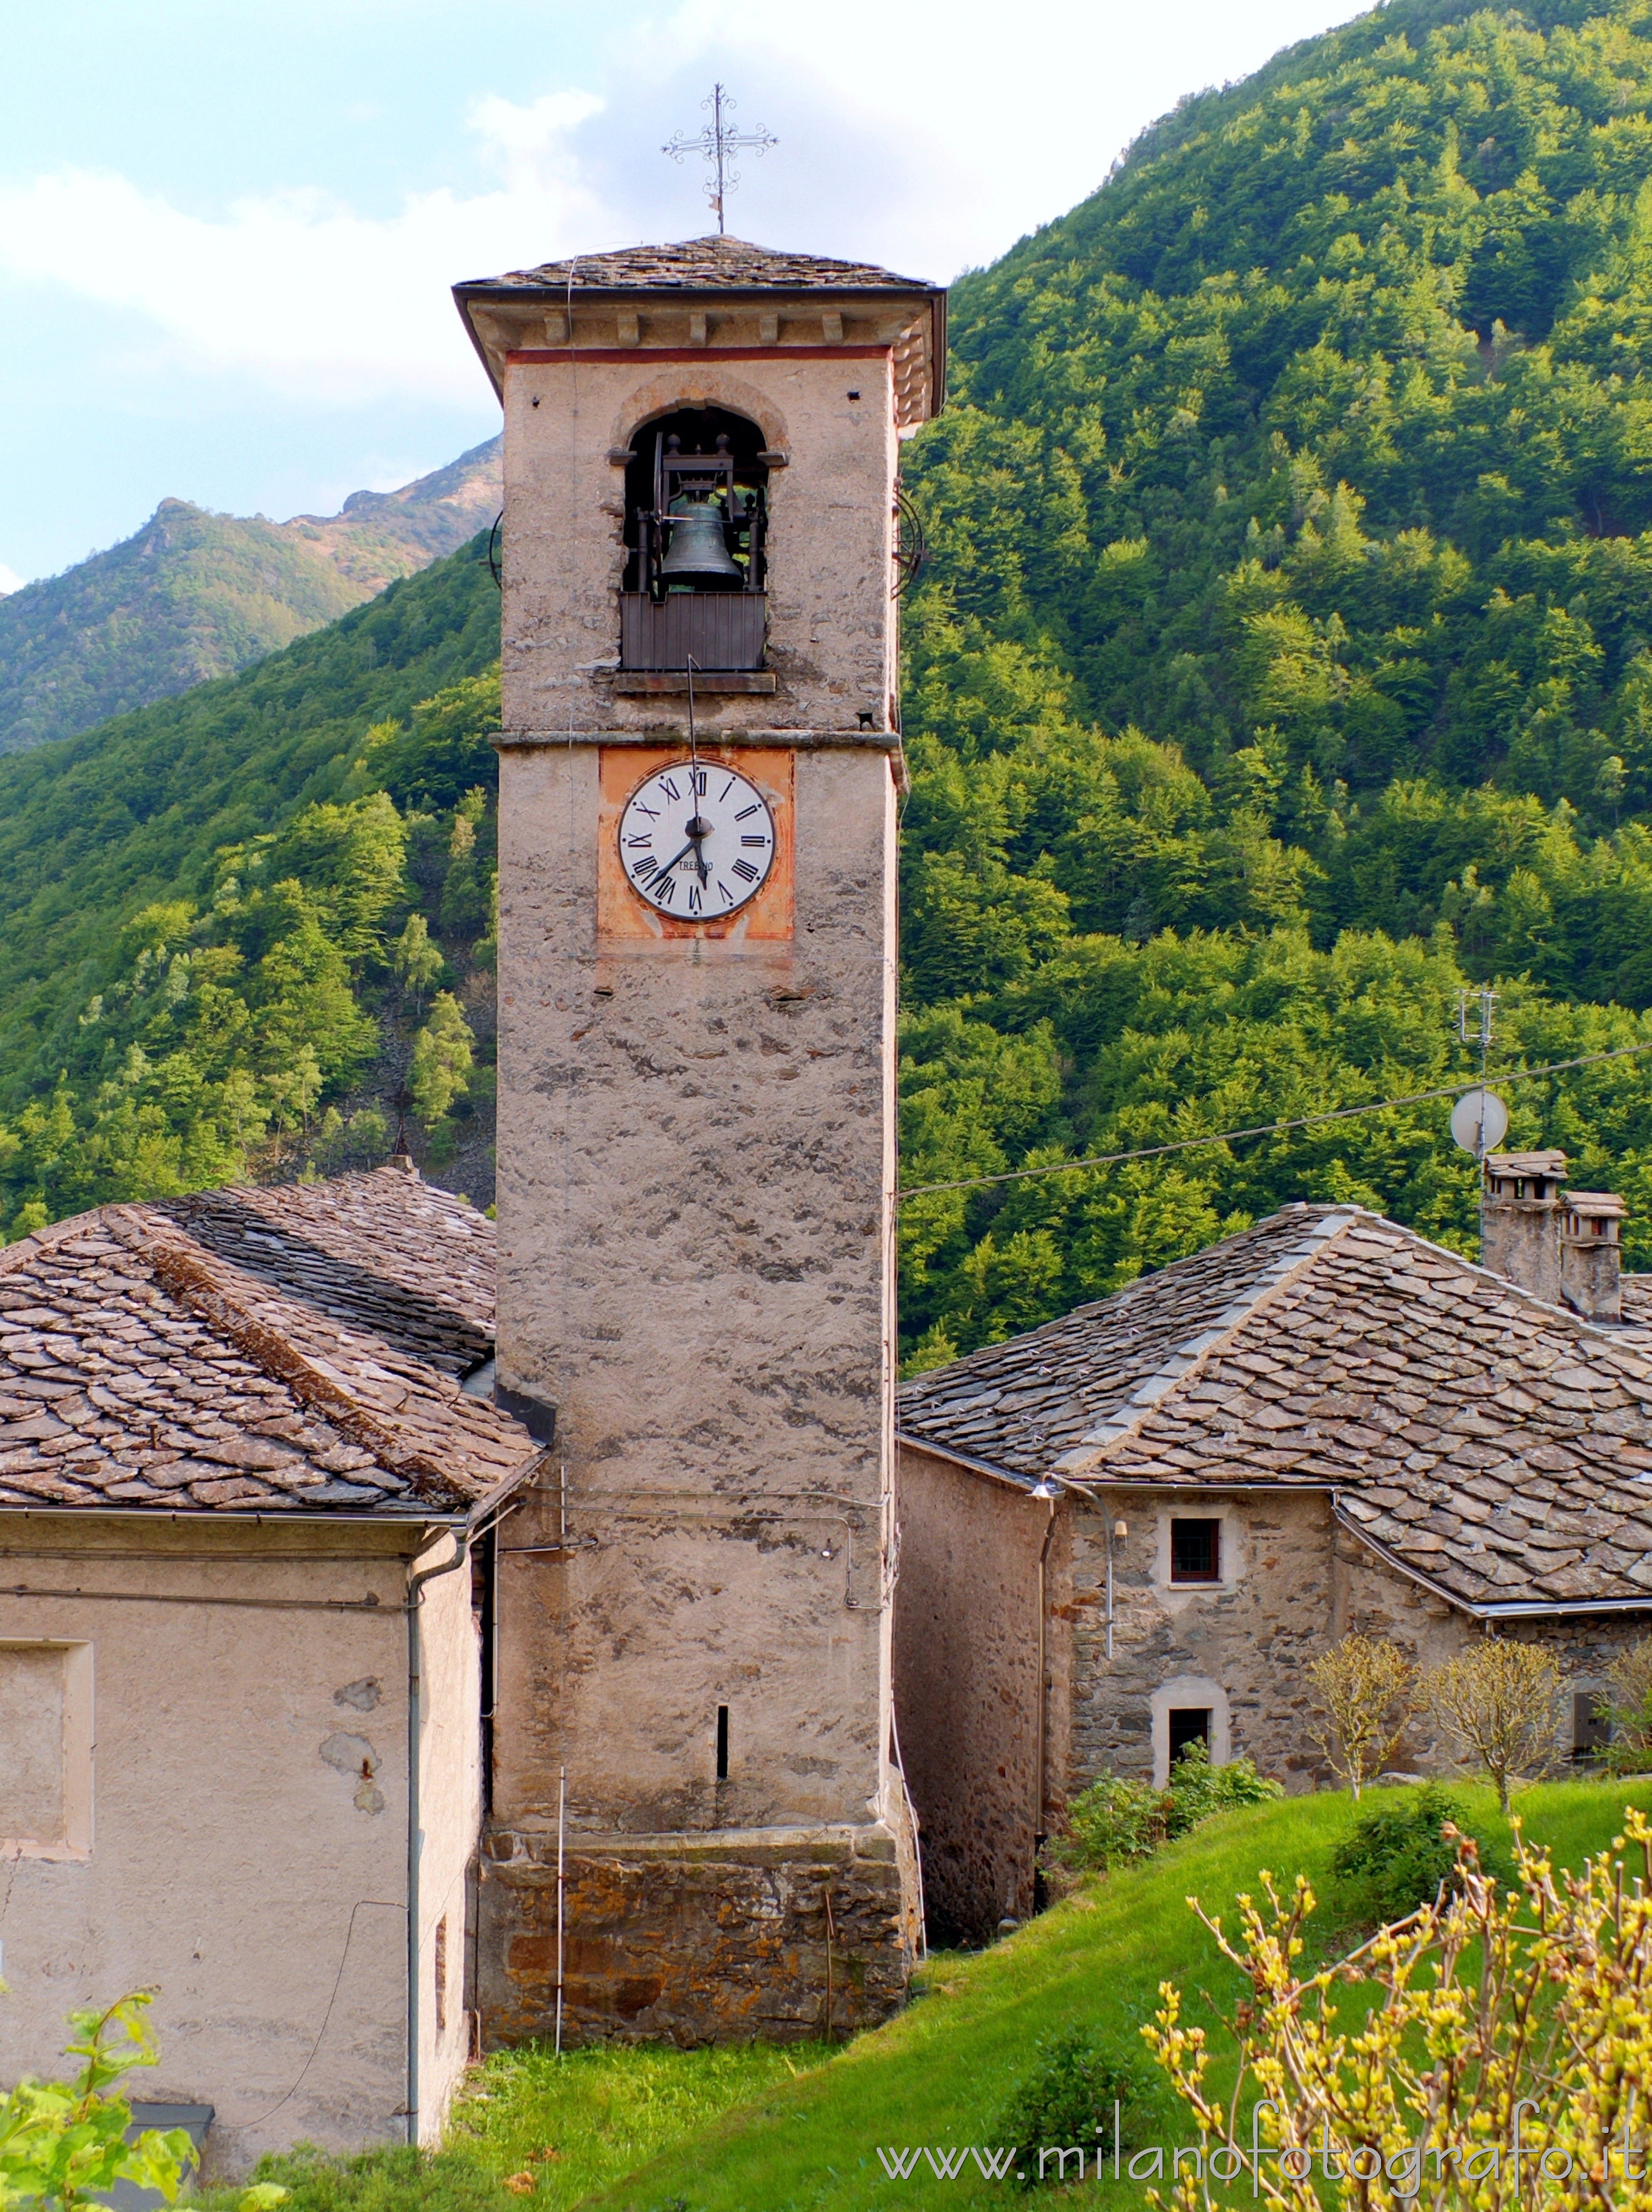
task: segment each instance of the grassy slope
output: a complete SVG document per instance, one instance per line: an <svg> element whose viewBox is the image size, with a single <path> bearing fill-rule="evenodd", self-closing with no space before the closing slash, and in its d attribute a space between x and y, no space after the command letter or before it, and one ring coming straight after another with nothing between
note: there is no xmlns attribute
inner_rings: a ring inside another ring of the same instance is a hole
<svg viewBox="0 0 1652 2212"><path fill-rule="evenodd" d="M1321 1890L1333 1849L1350 1815L1346 1796L1324 1794L1214 1820L1148 1864L1114 1875L982 1955L936 1960L922 1979L923 1996L903 2015L797 2080L776 2081L588 2202L616 2212L654 2212L677 2203L695 2212L859 2212L886 2200L904 2208L1002 2205L1004 2186L925 2178L889 2182L877 2160L878 2146L986 2144L994 2112L1025 2066L1036 2039L1072 2021L1127 2023L1148 2015L1164 1978L1226 2005L1238 1987L1184 1900L1197 1893L1210 1909L1224 1911L1266 1866L1287 1881L1300 1867ZM1564 1784L1534 1788L1519 1800L1527 1833L1570 1864L1609 1842L1626 1801L1652 1810L1652 1784ZM1141 2184L1084 2185L1096 2202L1140 2203ZM577 2203L551 2172L526 2202L561 2208ZM556 2141L558 2100L550 2096L538 2115L547 2142ZM1476 1811L1497 1826L1490 1791L1472 1791ZM1202 2005L1189 2003L1192 2018L1210 2018Z"/></svg>

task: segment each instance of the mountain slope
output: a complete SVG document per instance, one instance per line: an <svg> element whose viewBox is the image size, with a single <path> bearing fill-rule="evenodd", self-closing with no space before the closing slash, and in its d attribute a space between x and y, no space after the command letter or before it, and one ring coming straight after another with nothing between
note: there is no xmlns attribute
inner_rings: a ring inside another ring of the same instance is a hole
<svg viewBox="0 0 1652 2212"><path fill-rule="evenodd" d="M957 289L957 402L905 453L935 557L908 605L905 725L914 781L903 819L902 1179L909 1190L1297 1119L1470 1080L1478 1056L1457 1036L1458 994L1483 979L1497 991L1491 1075L1652 1043L1652 384L1641 360L1652 292L1652 40L1631 0L1521 18L1397 3L1156 125L1102 193ZM383 1152L383 1097L411 1079L419 1146L485 1193L497 605L480 543L247 672L0 765L0 1218L8 1230L88 1201ZM1477 1180L1434 1101L1093 1171L920 1193L901 1210L902 1351L914 1366L1029 1325L1296 1198L1363 1202L1473 1250ZM1563 1146L1577 1179L1625 1193L1632 1263L1652 1261L1652 1054L1509 1086L1513 1143Z"/></svg>
<svg viewBox="0 0 1652 2212"><path fill-rule="evenodd" d="M1652 21L1637 1L1537 0L1521 14L1400 1L1285 52L1248 82L1191 99L1144 136L1103 190L955 290L953 404L906 456L936 556L909 619L908 728L915 783L905 823L906 1180L914 1183L1132 1146L1430 1087L1471 1065L1453 1030L1462 983L1498 983L1497 1068L1636 1040L1652 990ZM1472 1166L1453 1158L1435 1108L1196 1154L1157 1165L926 1199L907 1208L904 1331L924 1358L1023 1326L1292 1197L1357 1194L1459 1244L1474 1237ZM1515 1140L1565 1144L1587 1176L1652 1196L1652 1109L1635 1061L1562 1085L1514 1091Z"/></svg>
<svg viewBox="0 0 1652 2212"><path fill-rule="evenodd" d="M101 1200L383 1158L390 1142L382 1102L410 1079L428 1142L483 1203L492 1193L488 1137L492 992L488 956L495 760L486 735L498 726L498 601L483 538L247 672L0 763L0 1213L10 1233Z"/></svg>
<svg viewBox="0 0 1652 2212"><path fill-rule="evenodd" d="M434 473L389 494L355 493L335 517L298 516L283 524L210 514L180 501L167 500L134 538L0 600L0 753L89 729L109 717L240 670L371 599L392 582L454 550L491 521L500 505L499 440L493 439Z"/></svg>

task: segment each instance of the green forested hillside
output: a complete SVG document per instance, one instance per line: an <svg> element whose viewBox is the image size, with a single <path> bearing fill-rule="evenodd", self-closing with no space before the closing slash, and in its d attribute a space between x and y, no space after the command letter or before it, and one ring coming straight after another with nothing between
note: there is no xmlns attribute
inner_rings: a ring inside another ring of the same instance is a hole
<svg viewBox="0 0 1652 2212"><path fill-rule="evenodd" d="M1474 1064L1454 1031L1459 990L1487 981L1499 991L1493 1074L1652 1038L1652 4L1542 4L1503 14L1400 0L1156 125L1101 192L954 293L954 402L906 454L934 556L907 605L902 1178L909 1187L1242 1127L1450 1083ZM475 547L241 676L0 766L0 1213L8 1231L99 1198L369 1157L387 1142L382 1096L410 1077L418 1142L477 1190L486 1178L495 596ZM1472 1248L1474 1174L1435 1104L1125 1168L913 1197L902 1207L902 1339L914 1364L1027 1325L1294 1197L1357 1199ZM1637 1209L1631 1254L1652 1265L1652 1054L1513 1089L1513 1141L1563 1145L1581 1182L1625 1190Z"/></svg>
<svg viewBox="0 0 1652 2212"><path fill-rule="evenodd" d="M374 597L392 581L453 551L493 519L500 502L500 441L495 438L443 468L390 493L355 492L336 516L299 515L282 524L211 513L177 499L166 500L132 538L0 599L0 754L84 731L114 715L240 670Z"/></svg>
<svg viewBox="0 0 1652 2212"><path fill-rule="evenodd" d="M11 1232L99 1200L347 1161L388 1149L382 1097L410 1074L424 1120L449 1154L460 1136L449 1109L485 1092L485 1073L466 1089L471 1047L492 1034L488 953L495 757L481 733L497 727L498 601L480 541L254 669L0 764L0 1208Z"/></svg>
<svg viewBox="0 0 1652 2212"><path fill-rule="evenodd" d="M1500 1053L1516 1065L1634 1036L1652 984L1652 9L1548 3L1499 12L1395 3L1287 53L1248 83L1190 100L1142 139L1104 190L954 293L954 404L920 442L907 472L938 553L908 628L914 795L907 817L905 1172L915 1182L1420 1088L1467 1064L1450 1034L1461 982L1504 978ZM1430 1108L1276 1145L908 1206L905 1332L929 1356L1037 1318L1286 1197L1357 1194L1459 1242L1472 1231L1471 1182ZM1634 1064L1548 1094L1517 1091L1516 1135L1567 1144L1586 1175L1647 1195L1647 1080Z"/></svg>

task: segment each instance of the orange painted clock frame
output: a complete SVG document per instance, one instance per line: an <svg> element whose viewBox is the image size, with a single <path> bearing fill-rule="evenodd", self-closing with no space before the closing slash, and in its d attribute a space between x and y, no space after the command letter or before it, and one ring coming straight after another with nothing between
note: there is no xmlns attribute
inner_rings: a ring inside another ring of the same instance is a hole
<svg viewBox="0 0 1652 2212"><path fill-rule="evenodd" d="M597 899L597 935L601 945L710 941L749 945L792 942L794 933L794 750L787 747L700 745L700 762L735 769L758 787L772 811L775 844L773 863L762 888L743 907L727 916L695 921L661 913L635 891L623 866L618 847L619 821L632 794L660 769L689 761L688 746L680 741L666 746L614 745L600 749Z"/></svg>

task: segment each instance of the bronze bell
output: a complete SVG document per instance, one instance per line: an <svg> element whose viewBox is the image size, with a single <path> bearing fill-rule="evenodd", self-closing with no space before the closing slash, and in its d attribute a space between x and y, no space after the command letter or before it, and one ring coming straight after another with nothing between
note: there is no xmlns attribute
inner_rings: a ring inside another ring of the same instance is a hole
<svg viewBox="0 0 1652 2212"><path fill-rule="evenodd" d="M670 517L671 540L659 573L666 586L740 583L744 574L727 551L721 510L708 503L697 501Z"/></svg>

